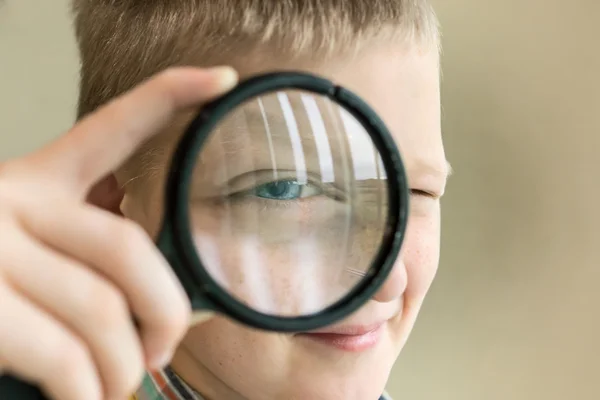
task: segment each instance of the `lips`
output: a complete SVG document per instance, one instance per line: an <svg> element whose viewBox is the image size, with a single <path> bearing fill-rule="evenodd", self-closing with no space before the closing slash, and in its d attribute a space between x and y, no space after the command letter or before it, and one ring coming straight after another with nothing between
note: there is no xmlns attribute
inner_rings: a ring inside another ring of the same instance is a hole
<svg viewBox="0 0 600 400"><path fill-rule="evenodd" d="M298 337L307 339L313 342L340 350L350 352L360 352L368 350L376 346L381 339L386 323L381 322L368 325L353 325L329 327L321 330L317 330L305 333L297 334Z"/></svg>
<svg viewBox="0 0 600 400"><path fill-rule="evenodd" d="M328 327L321 329L308 332L306 334L327 334L346 335L353 336L358 335L362 335L377 329L382 326L385 322L378 322L373 324L363 325L348 325L334 326Z"/></svg>

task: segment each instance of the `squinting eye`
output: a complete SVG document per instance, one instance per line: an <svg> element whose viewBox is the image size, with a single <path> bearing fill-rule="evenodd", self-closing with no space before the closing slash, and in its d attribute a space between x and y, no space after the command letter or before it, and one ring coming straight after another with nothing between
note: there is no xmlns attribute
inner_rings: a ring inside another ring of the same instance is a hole
<svg viewBox="0 0 600 400"><path fill-rule="evenodd" d="M436 197L432 194L426 191L419 189L411 189L410 191L411 195L416 196L420 196L432 198Z"/></svg>
<svg viewBox="0 0 600 400"><path fill-rule="evenodd" d="M313 185L309 184L302 184L292 180L286 180L284 181L276 181L260 185L250 190L249 194L258 197L271 200L280 200L278 201L291 200L315 196L321 194L321 190Z"/></svg>

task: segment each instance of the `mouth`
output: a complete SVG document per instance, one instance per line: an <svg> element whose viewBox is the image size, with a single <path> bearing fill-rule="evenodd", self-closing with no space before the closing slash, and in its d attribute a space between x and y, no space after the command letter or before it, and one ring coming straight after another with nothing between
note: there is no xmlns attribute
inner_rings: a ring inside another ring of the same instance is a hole
<svg viewBox="0 0 600 400"><path fill-rule="evenodd" d="M333 327L297 334L296 336L302 338L343 351L350 352L362 352L375 347L381 340L387 321L377 323L368 325L350 325Z"/></svg>

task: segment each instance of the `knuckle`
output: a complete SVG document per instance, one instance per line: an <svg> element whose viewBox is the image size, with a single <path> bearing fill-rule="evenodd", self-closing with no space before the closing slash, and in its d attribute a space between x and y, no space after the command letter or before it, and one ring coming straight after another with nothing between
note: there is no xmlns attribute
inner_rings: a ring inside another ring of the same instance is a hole
<svg viewBox="0 0 600 400"><path fill-rule="evenodd" d="M123 219L112 223L108 228L109 235L112 239L106 242L108 253L111 257L115 257L114 262L121 264L129 262L136 252L143 251L148 239L147 234L139 224L127 219Z"/></svg>
<svg viewBox="0 0 600 400"><path fill-rule="evenodd" d="M120 268L132 268L139 259L138 255L147 251L149 244L149 238L147 233L141 226L134 222L129 220L118 221L114 234L109 254L114 258L113 262Z"/></svg>
<svg viewBox="0 0 600 400"><path fill-rule="evenodd" d="M93 316L93 320L104 329L109 329L118 327L126 321L129 315L128 308L128 304L124 294L107 282L98 281L88 288L86 312Z"/></svg>
<svg viewBox="0 0 600 400"><path fill-rule="evenodd" d="M141 383L145 374L144 365L141 356L139 362L131 363L127 364L127 366L120 377L121 380L114 390L117 398L126 398L132 393L136 391Z"/></svg>
<svg viewBox="0 0 600 400"><path fill-rule="evenodd" d="M191 316L191 311L187 304L182 302L181 306L174 307L168 315L167 320L170 326L172 326L176 331L181 333L187 329L189 325Z"/></svg>
<svg viewBox="0 0 600 400"><path fill-rule="evenodd" d="M160 337L164 338L165 343L173 344L177 342L183 335L187 330L183 327L187 328L187 325L183 325L179 323L173 323L173 321L164 321L164 323L158 330Z"/></svg>
<svg viewBox="0 0 600 400"><path fill-rule="evenodd" d="M170 308L168 313L165 314L161 320L161 330L164 336L170 340L177 340L185 334L189 327L191 316L189 309L184 306Z"/></svg>
<svg viewBox="0 0 600 400"><path fill-rule="evenodd" d="M104 380L106 386L105 390L109 397L109 398L122 399L126 398L138 389L144 375L144 370L142 366L127 364L127 366L122 366L121 368L117 368L109 372L110 376L106 376Z"/></svg>
<svg viewBox="0 0 600 400"><path fill-rule="evenodd" d="M131 252L138 250L141 246L145 245L148 239L146 231L138 224L130 220L124 220L119 222L116 232L115 238L117 247L120 251L120 255L126 255Z"/></svg>
<svg viewBox="0 0 600 400"><path fill-rule="evenodd" d="M137 389L141 383L145 373L144 358L141 345L138 340L137 344L129 343L128 347L124 347L120 351L111 349L112 353L108 355L107 361L104 365L103 371L104 375L104 381L110 398L126 398Z"/></svg>
<svg viewBox="0 0 600 400"><path fill-rule="evenodd" d="M51 368L49 372L52 374L59 370L61 375L67 376L71 379L77 379L83 373L89 372L92 367L91 354L83 342L72 336L65 334L55 338L51 351L50 364ZM56 376L51 376L47 379L56 379Z"/></svg>

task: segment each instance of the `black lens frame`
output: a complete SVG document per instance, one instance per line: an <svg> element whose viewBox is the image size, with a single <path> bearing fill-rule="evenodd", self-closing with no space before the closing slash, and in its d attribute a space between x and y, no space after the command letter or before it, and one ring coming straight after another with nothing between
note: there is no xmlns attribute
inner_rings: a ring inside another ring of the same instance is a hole
<svg viewBox="0 0 600 400"><path fill-rule="evenodd" d="M189 125L173 155L165 189L165 210L163 224L157 240L158 247L165 256L187 292L194 310L217 312L259 330L286 332L300 332L321 328L342 319L357 310L373 296L389 275L397 258L405 236L409 213L409 190L405 168L399 152L389 131L375 111L354 93L326 79L303 72L286 72L270 73L253 77L242 82L230 92L204 106ZM388 185L388 215L382 243L368 273L350 293L324 310L310 315L295 317L274 316L253 310L233 297L216 282L204 268L195 248L189 224L189 191L191 178L202 146L217 125L228 113L252 98L270 93L290 89L295 89L325 96L344 108L364 126L380 155L386 172Z"/></svg>

